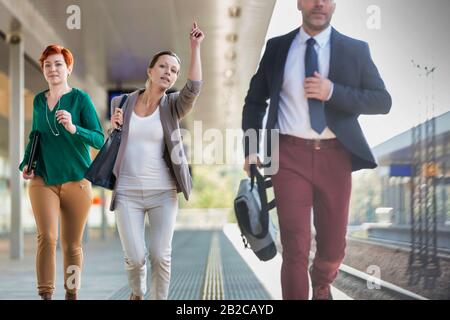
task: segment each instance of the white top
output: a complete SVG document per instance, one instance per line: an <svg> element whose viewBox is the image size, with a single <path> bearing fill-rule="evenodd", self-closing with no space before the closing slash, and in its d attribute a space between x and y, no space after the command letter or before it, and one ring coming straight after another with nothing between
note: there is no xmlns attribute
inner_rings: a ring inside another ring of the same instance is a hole
<svg viewBox="0 0 450 320"><path fill-rule="evenodd" d="M332 131L327 127L320 135L311 128L308 102L304 91L305 69L305 54L307 46L307 40L312 37L305 32L302 27L296 36L291 45L286 62L282 87L280 94L280 102L279 106L277 128L281 129L279 133L295 136L306 139L330 139L335 137ZM330 49L331 25L313 38L316 40L315 48L318 55L318 62L319 72L323 77L328 78L330 63ZM331 98L333 87L328 98Z"/></svg>
<svg viewBox="0 0 450 320"><path fill-rule="evenodd" d="M156 110L149 116L145 117L140 117L133 111L130 120L128 142L125 151L123 163L120 173L117 190L123 191L126 190L168 190L177 188L175 182L163 157L165 145L162 125L160 119L159 105Z"/></svg>

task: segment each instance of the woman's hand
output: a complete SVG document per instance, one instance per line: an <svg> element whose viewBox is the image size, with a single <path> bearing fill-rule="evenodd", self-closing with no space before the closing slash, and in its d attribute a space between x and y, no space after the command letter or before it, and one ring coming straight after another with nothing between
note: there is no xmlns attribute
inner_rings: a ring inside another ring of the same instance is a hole
<svg viewBox="0 0 450 320"><path fill-rule="evenodd" d="M191 50L190 65L188 75L188 79L195 81L202 81L202 75L200 47L201 43L205 37L204 33L198 27L196 22L194 20L190 34L190 42Z"/></svg>
<svg viewBox="0 0 450 320"><path fill-rule="evenodd" d="M111 117L111 125L114 129L118 129L119 127L123 125L123 110L120 108L115 108L114 114Z"/></svg>
<svg viewBox="0 0 450 320"><path fill-rule="evenodd" d="M25 165L25 167L23 169L22 175L25 180L34 179L35 175L34 174L34 170L30 170L32 171L28 172L28 165Z"/></svg>
<svg viewBox="0 0 450 320"><path fill-rule="evenodd" d="M191 30L190 35L190 42L191 48L195 48L199 47L205 36L202 30L199 29L197 24L194 20Z"/></svg>
<svg viewBox="0 0 450 320"><path fill-rule="evenodd" d="M59 123L64 126L65 129L72 134L75 134L76 130L76 127L72 122L71 114L68 111L64 110L58 110L56 113L56 118L58 122Z"/></svg>

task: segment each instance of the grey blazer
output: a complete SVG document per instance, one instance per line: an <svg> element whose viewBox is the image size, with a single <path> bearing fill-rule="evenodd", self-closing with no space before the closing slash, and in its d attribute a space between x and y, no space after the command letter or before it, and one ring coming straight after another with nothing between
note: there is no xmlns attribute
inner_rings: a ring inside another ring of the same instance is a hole
<svg viewBox="0 0 450 320"><path fill-rule="evenodd" d="M181 91L163 95L159 105L161 122L163 129L165 145L164 158L176 182L177 192L183 192L185 199L188 200L190 192L192 188L192 179L189 170L188 164L183 147L179 124L180 120L190 112L194 105L196 99L200 92L202 81L193 81L188 79L186 84ZM124 111L124 118L121 142L113 171L116 181L111 200L110 209L112 212L115 208L115 204L116 190L119 179L123 161L133 161L133 159L123 159L128 141L129 127L130 119L139 95L145 89L140 89L131 93L127 99L123 107ZM119 96L112 99L111 104L111 115L119 104L122 96Z"/></svg>

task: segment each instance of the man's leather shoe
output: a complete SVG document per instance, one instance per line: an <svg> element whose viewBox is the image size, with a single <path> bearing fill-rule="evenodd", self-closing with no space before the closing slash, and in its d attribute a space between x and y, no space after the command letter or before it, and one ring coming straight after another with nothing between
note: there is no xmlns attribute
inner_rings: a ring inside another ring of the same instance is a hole
<svg viewBox="0 0 450 320"><path fill-rule="evenodd" d="M312 300L333 300L332 294L331 293L331 289L330 285L319 285L317 286L313 286L313 295Z"/></svg>

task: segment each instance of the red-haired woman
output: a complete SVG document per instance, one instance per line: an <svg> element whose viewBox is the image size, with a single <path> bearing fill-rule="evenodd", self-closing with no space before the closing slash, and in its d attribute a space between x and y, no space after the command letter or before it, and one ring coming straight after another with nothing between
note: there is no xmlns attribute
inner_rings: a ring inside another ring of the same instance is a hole
<svg viewBox="0 0 450 320"><path fill-rule="evenodd" d="M89 146L99 149L104 141L103 131L94 106L87 92L69 86L68 79L73 69L74 60L70 51L58 45L51 45L44 50L40 58L42 71L49 88L35 96L33 104L33 120L30 141L35 132L40 132L39 156L35 170L28 170L27 163L30 155L31 141L27 146L24 158L19 167L23 172L23 179L30 180L29 195L37 227L37 252L36 261L38 292L42 299L51 300L55 287L56 249L58 234L58 220L60 220L61 244L64 261L64 286L66 291L65 300L75 300L80 283L80 276L83 258L81 245L84 228L92 202L92 191L90 182L83 178L91 162Z"/></svg>

